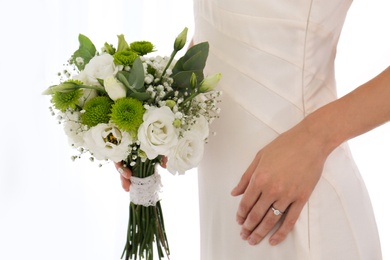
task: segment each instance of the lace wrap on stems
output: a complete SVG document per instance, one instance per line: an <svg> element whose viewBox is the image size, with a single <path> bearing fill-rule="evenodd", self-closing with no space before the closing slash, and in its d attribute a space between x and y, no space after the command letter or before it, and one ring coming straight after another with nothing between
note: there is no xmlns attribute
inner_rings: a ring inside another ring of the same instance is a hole
<svg viewBox="0 0 390 260"><path fill-rule="evenodd" d="M144 178L140 178L132 176L130 179L131 183L130 194L130 201L137 205L141 205L146 207L151 206L155 206L159 199L159 195L161 191L162 184L160 175L156 172L152 175Z"/></svg>

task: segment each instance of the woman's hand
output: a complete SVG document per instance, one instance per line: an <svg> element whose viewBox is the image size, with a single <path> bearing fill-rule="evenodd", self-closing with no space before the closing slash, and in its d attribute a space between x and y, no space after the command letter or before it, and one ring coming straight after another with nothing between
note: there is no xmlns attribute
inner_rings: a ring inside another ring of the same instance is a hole
<svg viewBox="0 0 390 260"><path fill-rule="evenodd" d="M114 162L114 164L117 170L120 174L121 184L123 189L127 192L130 190L130 186L131 182L130 181L130 177L132 176L132 172L131 171L128 167L124 167L123 162ZM167 161L167 157L163 156L161 160L160 165L164 168L166 168Z"/></svg>
<svg viewBox="0 0 390 260"><path fill-rule="evenodd" d="M237 213L237 222L242 225L241 236L252 244L257 244L266 236L281 218L274 210L276 209L284 213L281 225L270 238L270 244L275 245L281 242L292 229L321 175L324 162L331 151L342 143L352 138L368 131L390 120L390 87L390 66L379 75L343 97L332 102L320 108L309 115L300 123L277 138L259 152L249 167L245 172L236 188L232 191L232 195L237 196L243 194Z"/></svg>
<svg viewBox="0 0 390 260"><path fill-rule="evenodd" d="M390 66L379 75L343 97L320 108L309 115L300 123L277 138L259 152L249 167L245 172L236 188L232 190L232 195L237 196L243 194L237 213L237 222L242 225L241 236L252 244L257 244L266 236L281 218L274 209L284 212L281 225L270 238L270 244L275 245L284 240L288 233L292 229L321 175L324 162L331 151L342 143L352 138L368 131L390 120L390 87Z"/></svg>
<svg viewBox="0 0 390 260"><path fill-rule="evenodd" d="M130 169L126 167L124 167L123 162L115 162L114 164L117 170L120 174L121 184L123 189L128 192L130 190L130 186L131 182L130 183L130 178L132 174Z"/></svg>
<svg viewBox="0 0 390 260"><path fill-rule="evenodd" d="M323 165L328 153L321 149L321 144L301 123L295 127L281 135L257 153L255 158L243 175L239 183L232 191L233 196L243 195L237 213L237 222L242 225L241 236L244 240L248 240L249 244L254 245L259 243L284 216L281 225L277 230L270 238L270 244L275 245L281 242L292 229L299 216L302 209L307 201L318 181L322 173ZM278 214L275 210L279 210L282 214Z"/></svg>

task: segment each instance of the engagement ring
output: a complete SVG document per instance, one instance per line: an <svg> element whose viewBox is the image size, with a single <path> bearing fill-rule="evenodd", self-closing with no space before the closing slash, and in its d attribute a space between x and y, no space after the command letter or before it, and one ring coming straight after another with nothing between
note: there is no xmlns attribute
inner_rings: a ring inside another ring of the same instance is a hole
<svg viewBox="0 0 390 260"><path fill-rule="evenodd" d="M277 209L272 206L271 205L271 209L273 210L274 215L279 216L277 215L282 215L285 213Z"/></svg>

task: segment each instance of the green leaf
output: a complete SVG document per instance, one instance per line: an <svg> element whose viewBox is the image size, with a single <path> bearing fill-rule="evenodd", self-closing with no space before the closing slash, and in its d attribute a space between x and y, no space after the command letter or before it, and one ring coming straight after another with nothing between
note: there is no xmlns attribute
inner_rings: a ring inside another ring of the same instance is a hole
<svg viewBox="0 0 390 260"><path fill-rule="evenodd" d="M195 45L189 49L187 51L183 57L178 60L173 69L173 73L180 71L187 70L203 70L205 66L208 55L209 50L209 46L208 42L205 42Z"/></svg>
<svg viewBox="0 0 390 260"><path fill-rule="evenodd" d="M129 89L131 89L131 87L128 81L128 78L130 73L126 71L119 71L116 76L117 79Z"/></svg>
<svg viewBox="0 0 390 260"><path fill-rule="evenodd" d="M209 46L208 42L203 42L195 45L186 52L186 54L177 61L172 71L173 72L172 77L174 80L174 86L180 89L185 89L191 87L191 83L190 78L191 80L192 73L195 73L197 82L201 82L204 79L203 70L205 66L209 51Z"/></svg>
<svg viewBox="0 0 390 260"><path fill-rule="evenodd" d="M134 92L130 94L129 93L129 97L135 98L136 99L140 101L145 101L151 98L150 94L146 92Z"/></svg>
<svg viewBox="0 0 390 260"><path fill-rule="evenodd" d="M140 58L137 58L134 62L132 67L128 78L128 82L130 83L132 89L134 89L138 91L145 91L144 84L145 75L144 68L142 62Z"/></svg>
<svg viewBox="0 0 390 260"><path fill-rule="evenodd" d="M84 69L86 64L88 64L91 59L96 55L96 49L94 45L91 40L87 37L81 34L80 33L78 39L80 44L79 49L75 51L71 58L72 63L76 65L79 70L83 70ZM83 59L82 63L77 62L76 59L79 58L79 57Z"/></svg>
<svg viewBox="0 0 390 260"><path fill-rule="evenodd" d="M116 76L116 78L128 88L128 96L132 93L141 92L145 92L144 81L145 76L144 69L142 62L138 57L134 62L130 72L124 71L119 71Z"/></svg>
<svg viewBox="0 0 390 260"><path fill-rule="evenodd" d="M103 88L104 86L104 80L102 79L96 78L99 83Z"/></svg>
<svg viewBox="0 0 390 260"><path fill-rule="evenodd" d="M174 82L175 87L180 91L188 91L191 87L191 78L194 73L197 79L198 80L202 81L204 77L203 72L204 71L198 71L192 70L190 71L182 71L177 73L173 76Z"/></svg>

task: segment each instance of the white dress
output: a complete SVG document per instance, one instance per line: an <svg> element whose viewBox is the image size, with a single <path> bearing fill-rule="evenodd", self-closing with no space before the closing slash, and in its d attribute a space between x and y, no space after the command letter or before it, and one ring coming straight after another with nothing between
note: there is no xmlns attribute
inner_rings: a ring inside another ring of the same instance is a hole
<svg viewBox="0 0 390 260"><path fill-rule="evenodd" d="M266 237L258 246L251 246L240 238L240 226L234 221L240 197L236 198L229 194L260 148L302 120L305 116L336 98L334 67L336 47L345 17L352 0L195 0L195 42L209 41L210 49L206 73L222 72L223 77L219 87L224 91L221 117L212 124L212 130L218 134L210 138L199 172L200 213L201 229L201 260L208 260L360 260L381 260L380 243L369 197L362 179L346 144L341 145L327 158L322 176L292 231L281 245L271 247Z"/></svg>

